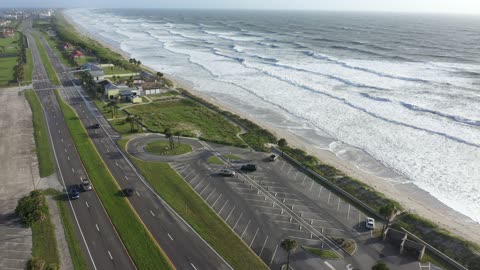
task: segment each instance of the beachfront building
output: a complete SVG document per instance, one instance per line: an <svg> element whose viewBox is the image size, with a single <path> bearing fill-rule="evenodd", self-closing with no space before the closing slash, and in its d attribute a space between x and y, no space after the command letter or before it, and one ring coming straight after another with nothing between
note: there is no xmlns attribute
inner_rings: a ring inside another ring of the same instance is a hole
<svg viewBox="0 0 480 270"><path fill-rule="evenodd" d="M119 94L120 90L116 84L111 83L107 83L104 87L104 94L107 99L112 99L116 98Z"/></svg>
<svg viewBox="0 0 480 270"><path fill-rule="evenodd" d="M167 92L168 90L162 83L158 82L145 82L140 85L140 89L141 91L144 95L148 95L159 94Z"/></svg>
<svg viewBox="0 0 480 270"><path fill-rule="evenodd" d="M90 63L86 63L81 66L82 71L83 70L87 70L96 81L103 80L105 77L103 68L97 65Z"/></svg>

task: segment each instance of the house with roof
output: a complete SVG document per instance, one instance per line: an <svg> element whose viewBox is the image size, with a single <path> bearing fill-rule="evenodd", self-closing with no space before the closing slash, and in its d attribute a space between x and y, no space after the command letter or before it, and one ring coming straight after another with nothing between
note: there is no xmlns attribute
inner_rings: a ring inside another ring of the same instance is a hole
<svg viewBox="0 0 480 270"><path fill-rule="evenodd" d="M84 55L81 51L77 50L73 52L72 51L71 57L74 59L76 59L84 57Z"/></svg>
<svg viewBox="0 0 480 270"><path fill-rule="evenodd" d="M140 89L143 94L147 95L160 94L168 91L167 87L166 89L163 83L157 82L145 82L140 85Z"/></svg>
<svg viewBox="0 0 480 270"><path fill-rule="evenodd" d="M86 63L81 66L82 71L83 70L87 70L96 81L101 80L103 80L105 75L104 76L104 71L102 67L99 66L92 63Z"/></svg>
<svg viewBox="0 0 480 270"><path fill-rule="evenodd" d="M10 38L14 36L15 35L15 31L14 29L9 27L5 27L3 30L3 37L6 38Z"/></svg>

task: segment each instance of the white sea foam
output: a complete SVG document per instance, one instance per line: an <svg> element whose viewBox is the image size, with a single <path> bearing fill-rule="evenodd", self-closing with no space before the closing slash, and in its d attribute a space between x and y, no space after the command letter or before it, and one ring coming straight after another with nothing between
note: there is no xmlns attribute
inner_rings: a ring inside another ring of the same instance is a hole
<svg viewBox="0 0 480 270"><path fill-rule="evenodd" d="M327 148L343 159L351 161L364 171L398 181L397 173L454 209L480 223L480 95L474 86L479 82L471 76L455 76L456 72L480 72L477 64L423 61L411 62L378 59L370 60L335 56L327 49L313 48L299 36L285 41L285 34L260 34L242 25L243 30L227 31L203 22L197 24L179 23L161 23L144 19L127 19L115 14L104 17L87 10L71 10L66 13L80 25L94 33L121 45L122 49L149 66L190 81L198 89L220 97L227 103L249 112L253 116L271 124L283 127L311 142L314 147ZM118 23L113 29L112 23Z"/></svg>

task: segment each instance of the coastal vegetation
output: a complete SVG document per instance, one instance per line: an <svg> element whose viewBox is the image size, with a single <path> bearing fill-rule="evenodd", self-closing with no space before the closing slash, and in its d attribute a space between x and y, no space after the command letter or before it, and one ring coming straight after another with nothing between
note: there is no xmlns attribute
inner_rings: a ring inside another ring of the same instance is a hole
<svg viewBox="0 0 480 270"><path fill-rule="evenodd" d="M30 105L32 112L32 117L34 130L34 134L36 147L35 152L36 152L39 164L39 171L40 177L45 177L49 175L53 174L55 169L50 146L49 142L47 129L43 111L40 102L36 93L32 90L28 90L24 93Z"/></svg>
<svg viewBox="0 0 480 270"><path fill-rule="evenodd" d="M188 98L182 98L177 100L157 101L143 105L130 107L125 110L130 114L143 115L142 125L146 127L149 131L162 133L168 127L173 133L178 132L180 136L193 137L198 137L203 140L211 142L242 147L246 147L245 142L236 135L241 131L238 127L220 115L199 104Z"/></svg>
<svg viewBox="0 0 480 270"><path fill-rule="evenodd" d="M0 86L6 86L13 85L18 82L18 78L17 73L19 69L23 69L23 64L21 54L22 48L20 43L22 39L22 35L20 33L16 32L14 36L10 38L0 38ZM23 81L23 77L19 79Z"/></svg>
<svg viewBox="0 0 480 270"><path fill-rule="evenodd" d="M159 196L164 200L207 242L235 269L269 269L253 252L207 204L167 163L141 161L129 155L130 158ZM123 139L118 142L122 149L125 149L128 140Z"/></svg>
<svg viewBox="0 0 480 270"><path fill-rule="evenodd" d="M168 141L156 141L154 142L148 143L145 148L146 151L159 155L179 155L188 153L192 151L192 147L190 146L191 145L179 143L181 144L176 143L172 150Z"/></svg>
<svg viewBox="0 0 480 270"><path fill-rule="evenodd" d="M45 194L39 190L34 190L28 195L20 199L14 212L20 217L20 221L26 226L31 228L32 232L32 253L33 259L27 264L31 266L42 265L42 268L34 268L30 267L30 269L43 269L43 265L51 268L49 269L58 269L59 263L59 258L57 246L57 242L55 236L55 228L51 220Z"/></svg>
<svg viewBox="0 0 480 270"><path fill-rule="evenodd" d="M303 249L308 252L319 257L323 259L337 259L340 257L336 253L330 250L315 248L314 247L302 246L302 250Z"/></svg>
<svg viewBox="0 0 480 270"><path fill-rule="evenodd" d="M121 190L97 151L90 139L80 120L74 110L62 100L57 90L56 96L65 117L70 132L76 147L90 179L95 186L95 189L105 209L136 266L140 269L172 269L174 268L153 237L143 224L137 214L133 209L126 198L116 194Z"/></svg>

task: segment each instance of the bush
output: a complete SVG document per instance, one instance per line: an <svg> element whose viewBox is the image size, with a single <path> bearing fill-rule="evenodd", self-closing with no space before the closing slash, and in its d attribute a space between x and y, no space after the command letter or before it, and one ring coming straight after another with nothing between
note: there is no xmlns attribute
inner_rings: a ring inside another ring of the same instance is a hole
<svg viewBox="0 0 480 270"><path fill-rule="evenodd" d="M39 258L35 257L32 258L32 259L28 261L26 270L43 270L45 265L45 261Z"/></svg>
<svg viewBox="0 0 480 270"><path fill-rule="evenodd" d="M34 190L27 196L20 199L14 212L19 216L22 223L27 226L30 227L35 224L44 220L48 215L48 208L46 204L45 196L39 191Z"/></svg>
<svg viewBox="0 0 480 270"><path fill-rule="evenodd" d="M51 263L47 265L44 269L45 270L58 270L60 269L58 265L58 264L55 263Z"/></svg>

